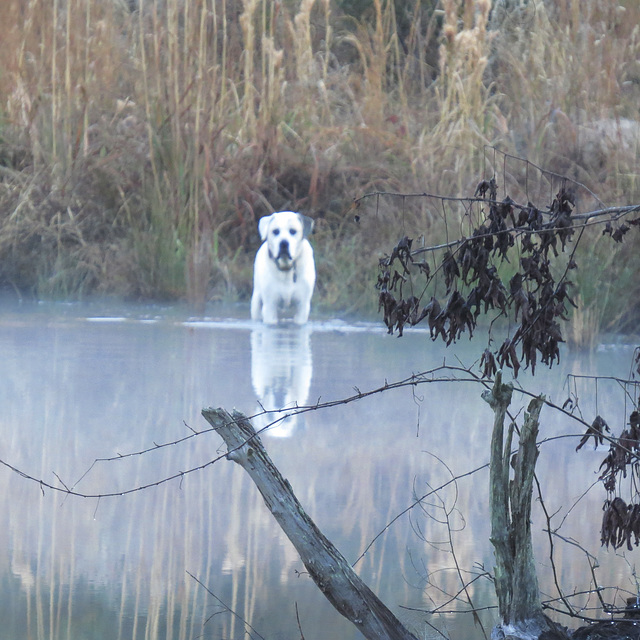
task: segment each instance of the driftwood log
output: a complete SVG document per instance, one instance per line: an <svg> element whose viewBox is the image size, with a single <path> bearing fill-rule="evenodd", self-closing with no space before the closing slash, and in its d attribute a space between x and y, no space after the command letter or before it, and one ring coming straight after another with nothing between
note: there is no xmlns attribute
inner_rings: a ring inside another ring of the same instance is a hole
<svg viewBox="0 0 640 640"><path fill-rule="evenodd" d="M348 562L318 528L306 513L294 494L288 481L282 476L269 457L254 429L246 416L235 410L232 415L223 409L208 408L202 411L202 415L222 437L228 449L227 458L237 463L245 469L261 493L268 508L297 551L308 572L321 591L339 613L352 622L365 637L371 640L417 640L415 636L404 627L396 617L355 573Z"/></svg>

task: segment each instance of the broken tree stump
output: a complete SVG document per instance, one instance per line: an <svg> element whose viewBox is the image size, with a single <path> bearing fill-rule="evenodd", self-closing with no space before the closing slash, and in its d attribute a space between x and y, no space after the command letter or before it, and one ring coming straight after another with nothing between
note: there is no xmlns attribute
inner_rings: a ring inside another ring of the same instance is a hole
<svg viewBox="0 0 640 640"><path fill-rule="evenodd" d="M346 560L334 546L322 533L306 513L294 494L290 485L271 461L254 429L246 416L234 410L232 415L223 409L208 408L202 410L202 415L222 437L228 449L227 458L237 463L245 469L261 493L268 508L297 551L308 572L321 591L339 613L352 622L365 637L371 640L417 640L357 575Z"/></svg>
<svg viewBox="0 0 640 640"><path fill-rule="evenodd" d="M516 638L537 638L547 631L557 634L551 637L567 637L562 628L544 615L541 606L531 534L531 511L533 480L538 451L536 442L539 428L539 415L544 402L543 396L532 399L525 414L524 422L519 435L519 446L515 458L511 456L514 425L510 425L505 438L504 423L513 390L512 384L502 384L502 373L498 370L492 390L483 392L482 396L494 412L494 424L491 443L490 478L491 544L493 544L496 562L495 572L495 587L502 625L493 629L492 638L502 638L506 635ZM513 466L513 479L509 478Z"/></svg>

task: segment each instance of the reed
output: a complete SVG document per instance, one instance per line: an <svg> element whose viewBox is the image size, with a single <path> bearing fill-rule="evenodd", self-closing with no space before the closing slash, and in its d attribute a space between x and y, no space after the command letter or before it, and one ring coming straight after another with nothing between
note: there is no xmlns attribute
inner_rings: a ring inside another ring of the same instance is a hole
<svg viewBox="0 0 640 640"><path fill-rule="evenodd" d="M355 259L352 238L336 235L354 197L373 189L416 190L467 196L487 168L484 145L495 145L586 182L604 199L637 201L638 99L639 8L633 3L580 3L524 4L498 23L488 0L444 0L441 9L429 2L402 3L374 0L355 17L347 15L348 2L243 0L241 4L226 1L138 0L134 12L124 0L6 0L0 8L3 42L0 58L0 163L1 279L23 294L76 297L99 293L148 298L186 298L201 308L210 299L246 298L249 294L252 253L257 245L256 218L279 208L299 209L323 221L325 230L315 238L319 254L332 250L324 274L327 306L360 299L356 306L371 304L357 272L372 267L390 229L356 231L355 243L369 260ZM398 209L387 210L386 216L425 233L437 218L425 208L409 217ZM613 131L603 142L602 125Z"/></svg>

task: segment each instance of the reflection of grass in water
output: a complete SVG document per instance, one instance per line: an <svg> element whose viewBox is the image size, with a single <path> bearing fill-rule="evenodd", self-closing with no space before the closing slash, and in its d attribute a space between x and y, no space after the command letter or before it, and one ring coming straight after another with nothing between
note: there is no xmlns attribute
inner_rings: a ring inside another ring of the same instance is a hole
<svg viewBox="0 0 640 640"><path fill-rule="evenodd" d="M11 597L22 604L11 608L11 623L47 640L85 632L85 621L90 618L96 623L95 634L105 628L105 637L113 638L116 626L118 639L165 637L168 628L175 638L187 640L199 636L212 607L206 593L185 575L185 567L217 589L221 572L216 563L225 545L226 522L222 486L230 486L240 493L239 505L247 504L242 475L232 474L232 466L223 462L212 470L186 478L181 488L175 483L124 498L90 502L41 492L15 475L8 475L5 512L10 519L5 547L12 555L12 572L22 577L23 591L9 578ZM79 461L96 450L105 454L118 439L92 432L95 426L76 392L84 342L64 332L47 337L58 354L51 365L51 353L41 354L37 385L31 358L25 353L17 360L26 364L11 372L11 392L16 397L38 396L39 404L7 403L6 423L26 425L20 437L29 442L30 450L42 452L39 461L21 450L23 439L13 440L5 450L13 462L18 462L38 477L50 477L51 468L67 481L80 476ZM199 443L164 456L155 453L125 461L99 464L78 489L139 486L152 472L155 479L202 463L203 445ZM247 543L246 509L240 507L232 511L238 522L238 547L244 563L252 567L252 580L245 582L243 571L232 572L231 579L239 614L250 618L265 584L258 576L264 516L260 516ZM126 447L136 448L133 443L171 440L156 415L172 415L175 396L149 389L149 408L132 409L128 419L137 432ZM200 406L196 395L201 379L194 368L184 368L179 358L164 368L168 380L179 379L186 406ZM109 387L109 393L119 403L131 395L130 378L125 376ZM225 635L237 622L228 614L215 618L222 621ZM98 404L98 412L106 415L111 406ZM51 366L55 369L56 381L51 383ZM216 448L210 437L204 447ZM135 349L130 358L135 360L139 355ZM260 504L252 512L264 512Z"/></svg>
<svg viewBox="0 0 640 640"><path fill-rule="evenodd" d="M54 591L50 590L50 585L33 588L22 589L19 580L6 576L2 584L2 598L0 598L0 618L2 622L2 636L14 640L32 638L54 640L79 637L94 638L114 638L114 619L112 605L113 598L109 588L93 584L85 578L81 578L75 583L71 594L68 584L54 583ZM130 615L124 619L122 638L132 638L133 621ZM73 623L67 614L73 611Z"/></svg>
<svg viewBox="0 0 640 640"><path fill-rule="evenodd" d="M118 640L155 639L169 637L186 640L202 636L204 622L211 614L211 604L205 591L186 576L185 567L202 574L203 581L212 581L214 590L219 573L209 556L212 545L221 548L226 522L219 522L212 531L210 516L216 513L198 489L181 492L169 486L158 490L156 496L143 496L140 508L132 500L118 508L122 520L127 523L127 541L119 556L112 558L116 567L110 582L93 581L85 566L74 565L75 549L82 546L80 528L72 527L68 553L54 541L62 537L59 524L53 517L50 534L42 530L39 535L40 561L32 575L24 571L23 590L14 578L5 588L9 595L1 601L12 604L6 616L18 630L33 629L37 638L56 640L71 637L113 638L116 625ZM242 565L231 573L231 598L224 598L244 619L251 620L254 604L266 588L260 572L261 532L264 522L262 501L249 507L236 510L240 530L248 535L240 551ZM238 620L231 613L216 618L225 637L233 637L240 629ZM241 475L236 474L231 487L247 484ZM187 521L180 515L186 511L198 515ZM102 551L92 546L83 552L98 555ZM247 504L245 494L239 504ZM17 632L12 638L22 637Z"/></svg>
<svg viewBox="0 0 640 640"><path fill-rule="evenodd" d="M138 496L90 504L71 498L60 507L61 496L50 493L42 497L19 478L12 476L7 484L14 498L23 491L28 495L27 505L37 499L38 525L35 529L28 524L31 509L22 502L14 502L9 511L19 510L17 519L23 521L13 529L11 543L5 547L13 550L12 572L21 576L24 589L10 584L11 595L22 602L20 606L12 606L10 615L3 617L22 629L31 629L39 639L67 638L67 634L111 638L117 625L119 639L166 637L168 628L176 639L186 640L198 635L202 628L193 619L205 598L199 589L187 582L181 563L188 560L193 566L202 567L208 548L203 530L197 526L190 531L189 522L181 515L185 509L185 494L170 485ZM54 464L63 477L73 477L69 457L62 463L43 462L42 469ZM141 460L127 482L134 486L140 480L140 470L149 463ZM57 434L48 433L43 450L53 455ZM166 460L164 467L158 470L161 474L180 463L174 458ZM122 549L113 548L113 541L103 540L104 536L113 536L116 541L122 533ZM203 507L199 503L192 505L191 511L197 514ZM37 548L37 558L33 567L30 556ZM104 558L105 548L114 554L114 558ZM111 523L114 528L108 532L103 527ZM30 535L23 541L25 526ZM111 473L117 473L113 463Z"/></svg>

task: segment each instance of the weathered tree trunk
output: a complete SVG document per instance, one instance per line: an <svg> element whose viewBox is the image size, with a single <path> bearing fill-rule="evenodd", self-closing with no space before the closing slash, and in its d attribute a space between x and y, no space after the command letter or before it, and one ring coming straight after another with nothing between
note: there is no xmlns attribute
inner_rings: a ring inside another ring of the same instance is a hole
<svg viewBox="0 0 640 640"><path fill-rule="evenodd" d="M356 574L341 554L321 532L303 509L289 485L269 458L260 440L246 416L236 411L231 415L223 409L208 408L202 411L203 416L218 432L224 440L228 449L227 458L241 465L250 476L262 495L267 506L296 549L313 580L337 611L353 623L366 638L373 640L416 640L415 636L409 632Z"/></svg>
<svg viewBox="0 0 640 640"><path fill-rule="evenodd" d="M531 513L532 491L535 467L539 452L536 443L539 430L539 416L544 400L542 396L530 401L521 430L519 448L515 462L514 477L510 488L511 514L511 536L514 553L513 588L508 618L509 622L540 616L542 612L531 534Z"/></svg>
<svg viewBox="0 0 640 640"><path fill-rule="evenodd" d="M543 397L534 398L529 405L520 434L519 448L513 464L514 478L510 481L511 449L514 427L510 426L505 440L504 431L504 422L511 399L513 388L511 384L502 384L502 374L498 371L493 389L483 394L483 399L489 403L495 414L491 446L490 483L491 541L494 547L496 561L495 574L495 585L503 627L513 634L522 637L535 637L544 631L556 627L542 614L531 536L531 503L533 478L538 452L536 444L539 424L539 415L544 401Z"/></svg>

